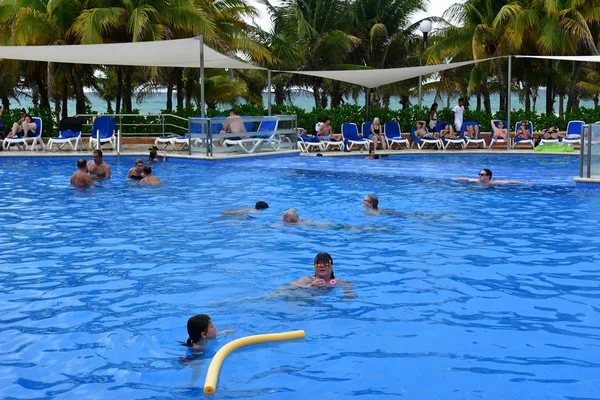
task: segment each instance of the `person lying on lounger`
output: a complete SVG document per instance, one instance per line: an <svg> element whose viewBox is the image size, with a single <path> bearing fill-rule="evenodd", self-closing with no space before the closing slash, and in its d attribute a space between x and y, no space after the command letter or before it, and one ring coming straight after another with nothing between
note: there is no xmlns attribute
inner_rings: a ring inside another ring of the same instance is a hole
<svg viewBox="0 0 600 400"><path fill-rule="evenodd" d="M531 138L532 134L528 128L528 124L527 121L522 121L518 129L515 134L515 137L518 138L522 139L526 139Z"/></svg>
<svg viewBox="0 0 600 400"><path fill-rule="evenodd" d="M491 123L493 131L491 134L492 134L492 138L495 140L502 139L506 139L508 132L507 128L504 126L504 122L500 120L492 120Z"/></svg>
<svg viewBox="0 0 600 400"><path fill-rule="evenodd" d="M481 170L479 174L479 178L451 178L455 181L464 182L476 182L489 185L510 184L527 184L527 182L523 182L514 180L492 180L492 171L486 168Z"/></svg>

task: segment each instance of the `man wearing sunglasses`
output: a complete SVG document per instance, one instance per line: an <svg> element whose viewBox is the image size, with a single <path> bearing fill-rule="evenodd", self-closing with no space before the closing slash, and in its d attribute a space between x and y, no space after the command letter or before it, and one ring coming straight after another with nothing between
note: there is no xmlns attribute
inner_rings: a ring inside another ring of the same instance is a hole
<svg viewBox="0 0 600 400"><path fill-rule="evenodd" d="M453 178L454 181L463 182L476 182L488 185L503 184L525 184L527 183L515 180L492 180L492 171L486 168L481 170L479 174L479 178Z"/></svg>

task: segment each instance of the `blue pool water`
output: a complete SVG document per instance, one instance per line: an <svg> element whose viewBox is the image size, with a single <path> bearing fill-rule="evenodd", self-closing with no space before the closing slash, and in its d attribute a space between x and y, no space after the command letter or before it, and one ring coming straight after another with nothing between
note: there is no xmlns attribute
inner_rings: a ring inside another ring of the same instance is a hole
<svg viewBox="0 0 600 400"><path fill-rule="evenodd" d="M575 189L572 179L578 173L578 157L469 155L400 156L376 161L359 158L281 157L215 162L170 161L153 169L165 184L155 189L142 188L123 179L134 159L111 160L113 179L93 189L75 190L66 183L74 168L74 158L0 159L0 397L7 399L163 399L200 398L209 358L181 365L186 349L177 343L186 339L186 319L197 313L209 313L218 329L234 329L236 333L218 339L206 348L209 355L226 342L247 335L305 329L306 340L252 347L235 352L223 363L216 398L231 399L381 398L434 399L600 399L600 239L596 231L600 218L600 192ZM354 298L341 290L289 290L287 283L312 272L312 257L322 250L332 254L337 277L353 281ZM483 166L493 169L495 178L526 180L532 185L495 187L452 182L452 176L475 176ZM360 208L363 197L370 192L378 194L381 207L398 211L399 215L369 216ZM285 208L296 206L302 218L326 224L315 226L277 226ZM269 202L271 209L246 217L227 217L219 214L228 208L251 207L257 199Z"/></svg>

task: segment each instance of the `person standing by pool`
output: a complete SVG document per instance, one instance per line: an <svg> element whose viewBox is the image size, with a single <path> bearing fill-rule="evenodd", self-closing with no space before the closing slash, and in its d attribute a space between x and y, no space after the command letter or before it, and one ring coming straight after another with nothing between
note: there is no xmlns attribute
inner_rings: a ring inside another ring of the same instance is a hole
<svg viewBox="0 0 600 400"><path fill-rule="evenodd" d="M435 130L437 122L438 122L437 113L438 105L439 104L434 102L431 107L429 113L430 117L429 122L429 127L431 130Z"/></svg>
<svg viewBox="0 0 600 400"><path fill-rule="evenodd" d="M144 178L143 168L144 170L144 164L143 160L139 159L138 159L134 161L136 162L134 167L129 169L127 176L127 179L140 180Z"/></svg>
<svg viewBox="0 0 600 400"><path fill-rule="evenodd" d="M144 166L143 169L144 179L140 180L140 184L143 185L152 186L156 186L160 185L161 181L158 177L152 175L152 168L149 166Z"/></svg>
<svg viewBox="0 0 600 400"><path fill-rule="evenodd" d="M87 165L86 160L80 157L77 162L77 166L78 170L71 175L70 181L71 185L78 187L88 187L92 186L92 181L91 176L87 173L86 169Z"/></svg>
<svg viewBox="0 0 600 400"><path fill-rule="evenodd" d="M464 182L476 182L484 184L492 185L501 184L527 184L527 182L523 182L515 180L492 180L492 171L486 168L481 170L479 174L479 178L451 178L455 181Z"/></svg>
<svg viewBox="0 0 600 400"><path fill-rule="evenodd" d="M459 131L460 133L463 122L464 110L464 99L459 97L458 101L458 105L454 107L451 111L451 117L454 121L455 129L458 133Z"/></svg>
<svg viewBox="0 0 600 400"><path fill-rule="evenodd" d="M110 180L111 176L111 171L110 166L103 161L103 154L102 150L94 150L93 155L93 159L87 163L87 170L93 180L101 181L102 180Z"/></svg>

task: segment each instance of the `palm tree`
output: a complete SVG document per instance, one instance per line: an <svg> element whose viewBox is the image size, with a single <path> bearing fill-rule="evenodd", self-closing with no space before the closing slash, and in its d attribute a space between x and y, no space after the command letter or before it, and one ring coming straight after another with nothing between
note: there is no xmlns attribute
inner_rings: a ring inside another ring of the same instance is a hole
<svg viewBox="0 0 600 400"><path fill-rule="evenodd" d="M503 42L512 46L517 52L534 51L541 55L571 55L598 54L588 23L600 23L600 0L556 0L552 1L540 0L524 0L519 3L503 7L496 20L495 25L504 28ZM552 114L554 101L553 80L554 61L548 60L546 66L546 112ZM568 112L576 102L576 97L577 82L581 71L582 63L574 63L571 79L569 85L569 101L567 107Z"/></svg>

